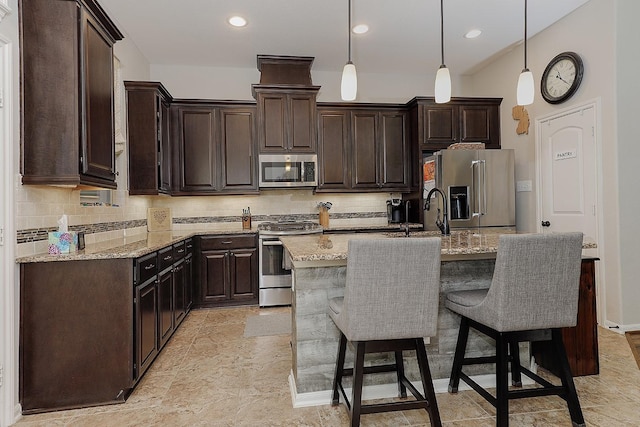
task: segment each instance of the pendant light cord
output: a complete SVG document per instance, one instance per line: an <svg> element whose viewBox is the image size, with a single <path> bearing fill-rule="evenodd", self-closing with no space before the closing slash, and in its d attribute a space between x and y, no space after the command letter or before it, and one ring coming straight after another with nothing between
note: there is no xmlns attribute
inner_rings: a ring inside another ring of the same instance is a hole
<svg viewBox="0 0 640 427"><path fill-rule="evenodd" d="M352 7L351 0L349 0L348 5L349 5L348 18L348 42L349 40L348 47L348 63L351 63L351 16L352 10L351 12Z"/></svg>
<svg viewBox="0 0 640 427"><path fill-rule="evenodd" d="M443 0L441 0L441 64L444 65L444 27L443 20L444 22L443 15Z"/></svg>
<svg viewBox="0 0 640 427"><path fill-rule="evenodd" d="M524 17L525 21L524 24L524 69L528 71L527 64L527 0L524 0L525 4Z"/></svg>

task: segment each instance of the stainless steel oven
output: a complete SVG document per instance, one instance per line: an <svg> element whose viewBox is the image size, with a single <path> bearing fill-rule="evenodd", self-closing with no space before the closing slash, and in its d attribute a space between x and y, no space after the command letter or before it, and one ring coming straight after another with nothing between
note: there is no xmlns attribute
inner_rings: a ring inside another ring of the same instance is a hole
<svg viewBox="0 0 640 427"><path fill-rule="evenodd" d="M279 239L280 236L322 233L322 227L317 223L309 221L288 221L284 222L266 222L258 225L259 239L259 303L260 307L270 306L291 305L292 274L285 255L285 251Z"/></svg>

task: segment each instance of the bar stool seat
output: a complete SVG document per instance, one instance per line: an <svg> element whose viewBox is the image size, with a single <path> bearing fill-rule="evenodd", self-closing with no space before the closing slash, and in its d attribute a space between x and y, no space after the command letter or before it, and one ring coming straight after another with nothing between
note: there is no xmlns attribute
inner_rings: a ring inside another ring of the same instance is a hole
<svg viewBox="0 0 640 427"><path fill-rule="evenodd" d="M361 415L365 414L416 409L426 409L432 426L441 426L441 422L423 338L436 335L439 299L441 238L396 239L369 239L349 241L345 291L344 297L330 299L328 312L340 332L340 336L332 394L332 405L338 406L341 394L350 416L352 427L359 426ZM362 391L364 374L396 372L399 397L406 398L408 388L415 400L406 399L388 403L362 404ZM415 350L421 379L424 396L405 375L403 354L407 350ZM394 363L365 366L365 354L390 352L394 353ZM347 344L351 344L355 351L353 368L344 368ZM352 377L352 387L351 400L347 396L343 382L344 377Z"/></svg>
<svg viewBox="0 0 640 427"><path fill-rule="evenodd" d="M447 293L445 301L446 308L462 316L449 385L449 393L456 393L461 379L481 395L496 408L496 426L509 426L508 400L538 396L557 395L567 402L573 426L585 426L584 420L562 339L561 328L575 326L577 316L583 233L554 233L550 234L504 235L500 237L493 278L489 290L458 291ZM559 378L562 385L555 385L520 365L519 356L519 342L550 341L560 366ZM465 365L496 363L496 387L495 396L487 391L461 370ZM496 355L470 358L464 357L470 328L495 339ZM521 374L525 375L543 387L524 389L509 389L508 380L509 364L511 368L512 384L517 387L522 385Z"/></svg>

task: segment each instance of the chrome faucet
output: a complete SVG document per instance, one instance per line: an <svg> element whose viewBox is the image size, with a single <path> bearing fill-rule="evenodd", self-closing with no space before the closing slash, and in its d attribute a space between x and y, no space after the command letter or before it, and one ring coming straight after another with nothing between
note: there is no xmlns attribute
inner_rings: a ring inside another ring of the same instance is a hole
<svg viewBox="0 0 640 427"><path fill-rule="evenodd" d="M446 195L438 188L434 188L429 191L425 201L424 210L430 211L430 202L432 194L435 192L439 193L442 197L444 206L443 211L443 221L440 220L440 209L438 209L436 220L436 225L440 230L442 234L446 236L450 235L450 229L448 221L448 217L447 208L448 204Z"/></svg>
<svg viewBox="0 0 640 427"><path fill-rule="evenodd" d="M405 237L409 237L410 231L409 221L409 217L410 201L407 200L405 203Z"/></svg>

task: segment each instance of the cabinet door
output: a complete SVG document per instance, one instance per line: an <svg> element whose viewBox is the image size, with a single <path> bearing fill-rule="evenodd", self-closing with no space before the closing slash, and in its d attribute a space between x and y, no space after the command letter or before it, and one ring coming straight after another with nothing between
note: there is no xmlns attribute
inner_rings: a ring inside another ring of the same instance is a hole
<svg viewBox="0 0 640 427"><path fill-rule="evenodd" d="M152 363L158 352L158 324L157 320L158 310L158 296L155 276L153 279L135 288L135 311L136 361L137 369L135 375L135 379L139 379Z"/></svg>
<svg viewBox="0 0 640 427"><path fill-rule="evenodd" d="M230 299L234 301L245 301L256 300L258 297L258 285L257 281L258 275L258 271L257 248L250 249L237 249L230 252L229 259L229 269L230 275L229 279L230 291Z"/></svg>
<svg viewBox="0 0 640 427"><path fill-rule="evenodd" d="M159 340L159 348L163 347L170 337L173 331L173 280L172 267L159 274L158 280L158 307L159 311L158 316Z"/></svg>
<svg viewBox="0 0 640 427"><path fill-rule="evenodd" d="M174 179L177 183L176 187L182 192L209 192L217 190L218 163L218 156L214 125L215 109L209 108L180 106L177 110L177 137L179 152L175 162L178 173Z"/></svg>
<svg viewBox="0 0 640 427"><path fill-rule="evenodd" d="M286 95L279 93L261 93L258 97L258 108L261 110L260 115L260 130L261 134L260 143L260 148L261 152L280 152L289 150L286 131L287 101Z"/></svg>
<svg viewBox="0 0 640 427"><path fill-rule="evenodd" d="M291 151L298 152L315 152L316 148L316 95L307 93L294 93L289 96L289 122L287 125L288 141L288 147Z"/></svg>
<svg viewBox="0 0 640 427"><path fill-rule="evenodd" d="M193 256L188 256L185 260L185 267L184 271L185 275L185 294L184 298L185 312L187 312L191 309L193 302L194 270L193 272L194 265L193 260L194 260Z"/></svg>
<svg viewBox="0 0 640 427"><path fill-rule="evenodd" d="M82 83L83 107L85 118L85 131L81 138L81 160L82 174L112 182L115 182L115 154L114 131L113 92L113 57L112 44L104 31L96 20L83 10L82 17L82 55L81 66L83 77Z"/></svg>
<svg viewBox="0 0 640 427"><path fill-rule="evenodd" d="M323 111L319 113L318 140L318 189L348 189L350 186L348 160L349 128L349 112L345 111Z"/></svg>
<svg viewBox="0 0 640 427"><path fill-rule="evenodd" d="M228 251L224 250L216 250L214 251L203 251L200 269L201 290L200 299L201 303L221 303L229 298L228 275L229 277L228 266Z"/></svg>
<svg viewBox="0 0 640 427"><path fill-rule="evenodd" d="M370 112L363 112L357 111L352 113L352 142L351 151L352 157L351 161L352 167L352 189L375 189L379 188L378 169L379 159L379 155L377 147L377 113L372 111Z"/></svg>
<svg viewBox="0 0 640 427"><path fill-rule="evenodd" d="M423 139L419 142L424 145L422 149L429 149L429 146L435 144L439 150L438 144L450 144L458 141L458 125L459 121L458 114L459 113L458 106L449 104L439 105L422 105L422 110L419 120L423 129Z"/></svg>
<svg viewBox="0 0 640 427"><path fill-rule="evenodd" d="M176 265L173 272L173 299L174 303L173 312L173 321L176 328L185 317L187 308L186 301L186 288L187 284L186 277L186 260L185 262L181 262Z"/></svg>
<svg viewBox="0 0 640 427"><path fill-rule="evenodd" d="M409 171L410 169L408 140L406 136L406 113L398 111L396 112L380 112L380 143L382 163L381 174L381 185L384 189L403 191L409 191Z"/></svg>
<svg viewBox="0 0 640 427"><path fill-rule="evenodd" d="M221 147L222 163L222 175L221 190L225 191L242 190L258 190L257 174L255 154L255 109L241 108L225 108L220 110Z"/></svg>
<svg viewBox="0 0 640 427"><path fill-rule="evenodd" d="M171 189L171 158L170 153L171 149L170 138L170 121L169 104L160 97L156 97L159 104L159 148L160 146L159 154L160 158L156 166L159 172L158 184L161 193L169 193Z"/></svg>
<svg viewBox="0 0 640 427"><path fill-rule="evenodd" d="M460 105L460 142L481 142L487 144L488 148L500 148L499 123L498 115L499 109L498 105L475 105L471 106L465 105Z"/></svg>

